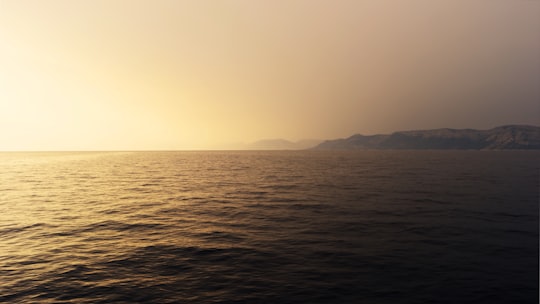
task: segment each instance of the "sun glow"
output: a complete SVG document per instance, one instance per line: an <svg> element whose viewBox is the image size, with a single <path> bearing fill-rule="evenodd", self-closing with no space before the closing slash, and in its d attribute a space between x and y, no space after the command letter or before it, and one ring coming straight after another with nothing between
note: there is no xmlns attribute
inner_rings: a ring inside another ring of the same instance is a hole
<svg viewBox="0 0 540 304"><path fill-rule="evenodd" d="M381 133L400 129L446 127L486 128L509 123L539 124L537 84L540 80L540 53L538 2L477 1L470 3L456 1L430 2L421 0L320 3L297 1L288 4L245 1L210 2L206 1L90 1L12 1L0 1L0 150L198 149L232 147L218 144L284 137L293 140L312 138L328 139L357 133ZM489 115L477 115L489 108Z"/></svg>

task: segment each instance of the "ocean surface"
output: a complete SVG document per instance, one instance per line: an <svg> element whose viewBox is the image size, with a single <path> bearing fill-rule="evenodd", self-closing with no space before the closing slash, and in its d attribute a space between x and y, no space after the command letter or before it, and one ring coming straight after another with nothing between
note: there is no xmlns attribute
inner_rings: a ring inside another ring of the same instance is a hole
<svg viewBox="0 0 540 304"><path fill-rule="evenodd" d="M539 285L539 221L540 151L256 151L216 152L124 152L0 153L0 303L538 303Z"/></svg>

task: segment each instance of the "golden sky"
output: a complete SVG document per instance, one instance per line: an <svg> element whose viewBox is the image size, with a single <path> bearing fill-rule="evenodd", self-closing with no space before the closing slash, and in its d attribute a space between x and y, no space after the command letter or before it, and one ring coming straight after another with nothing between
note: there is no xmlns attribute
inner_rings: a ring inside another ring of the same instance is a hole
<svg viewBox="0 0 540 304"><path fill-rule="evenodd" d="M369 134L411 129L448 127L461 128L490 128L504 123L540 124L540 0L335 0L285 0L267 1L245 0L91 0L0 0L0 150L90 150L201 149L234 147L227 143L248 142L266 138L285 138L290 140L346 137L356 133Z"/></svg>

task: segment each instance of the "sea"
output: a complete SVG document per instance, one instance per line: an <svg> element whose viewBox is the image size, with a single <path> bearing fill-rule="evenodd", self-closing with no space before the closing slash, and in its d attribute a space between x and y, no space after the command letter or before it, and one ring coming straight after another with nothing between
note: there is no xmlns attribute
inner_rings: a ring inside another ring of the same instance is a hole
<svg viewBox="0 0 540 304"><path fill-rule="evenodd" d="M175 151L167 152L0 152L0 303L467 303L539 303L539 219L540 151Z"/></svg>

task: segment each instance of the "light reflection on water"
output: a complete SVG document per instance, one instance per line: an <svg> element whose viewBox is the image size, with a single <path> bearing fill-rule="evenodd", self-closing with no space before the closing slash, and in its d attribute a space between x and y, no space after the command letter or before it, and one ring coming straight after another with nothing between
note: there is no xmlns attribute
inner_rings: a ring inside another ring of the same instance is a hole
<svg viewBox="0 0 540 304"><path fill-rule="evenodd" d="M153 302L158 303L192 302L327 303L391 303L460 302L521 303L538 302L538 152L512 151L368 151L357 152L292 151L288 152L144 152L0 153L0 301L24 303L46 302L67 303Z"/></svg>

